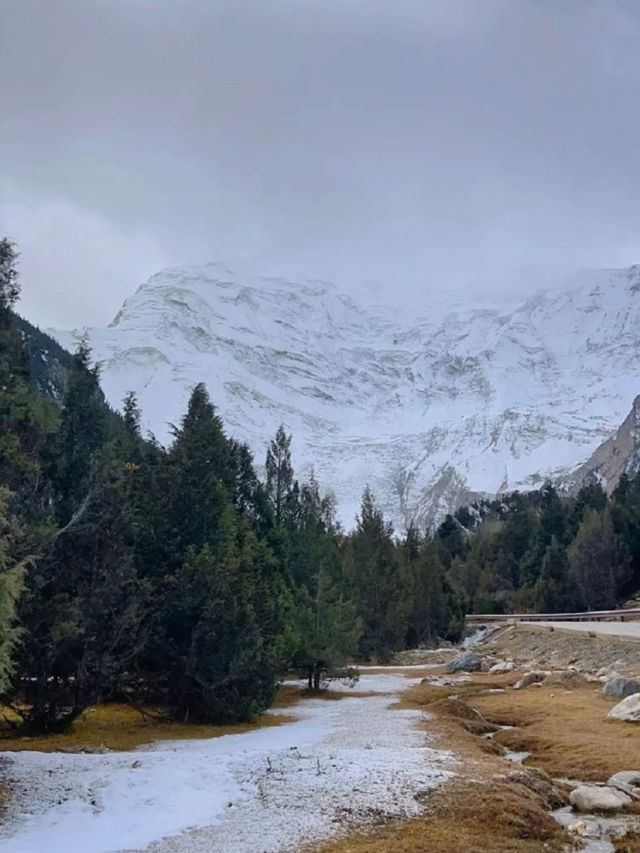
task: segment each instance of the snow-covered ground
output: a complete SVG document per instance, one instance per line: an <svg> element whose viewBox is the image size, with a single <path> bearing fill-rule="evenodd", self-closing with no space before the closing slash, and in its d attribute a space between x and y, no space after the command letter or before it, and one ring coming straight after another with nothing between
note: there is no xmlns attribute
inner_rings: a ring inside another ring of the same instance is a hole
<svg viewBox="0 0 640 853"><path fill-rule="evenodd" d="M4 776L12 796L0 839L0 853L109 853L113 851L148 850L157 853L248 853L296 850L305 842L331 837L346 827L368 822L383 816L412 816L421 813L420 796L451 776L454 759L450 753L432 748L422 724L426 718L418 711L392 709L398 693L420 680L397 674L362 675L357 690L380 692L372 697L351 696L337 701L307 700L295 709L298 721L245 734L207 740L167 742L134 752L97 755L25 752L4 754Z"/></svg>

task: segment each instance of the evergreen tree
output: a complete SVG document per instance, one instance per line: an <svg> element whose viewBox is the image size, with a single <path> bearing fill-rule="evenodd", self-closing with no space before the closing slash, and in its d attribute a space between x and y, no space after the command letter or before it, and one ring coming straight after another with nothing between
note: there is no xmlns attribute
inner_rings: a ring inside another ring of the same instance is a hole
<svg viewBox="0 0 640 853"><path fill-rule="evenodd" d="M364 492L354 534L350 537L348 557L350 578L354 598L358 601L364 632L360 642L360 652L365 659L373 658L388 659L392 652L401 648L406 634L410 604L410 580L394 546L392 526L385 521L381 512L377 507L371 490L367 487Z"/></svg>
<svg viewBox="0 0 640 853"><path fill-rule="evenodd" d="M586 511L579 529L569 551L571 569L579 593L581 605L588 609L610 609L615 606L618 586L624 578L628 565L628 559L618 546L609 513L591 509Z"/></svg>
<svg viewBox="0 0 640 853"><path fill-rule="evenodd" d="M106 408L99 383L99 368L91 363L91 352L87 339L82 338L74 355L74 367L70 380L60 422L56 467L54 478L60 495L59 508L59 519L64 524L68 524L76 512L81 512L90 500L97 456L107 437L107 419Z"/></svg>
<svg viewBox="0 0 640 853"><path fill-rule="evenodd" d="M340 669L357 651L359 641L362 635L362 624L357 612L357 605L346 597L339 581L334 581L328 569L321 565L311 585L304 590L305 594L297 607L297 623L301 641L295 660L307 674L309 689L318 691L323 680L341 676Z"/></svg>
<svg viewBox="0 0 640 853"><path fill-rule="evenodd" d="M222 424L203 384L198 384L192 392L186 413L179 428L174 431L174 440L167 457L168 529L165 534L168 547L167 559L169 568L174 572L182 564L189 549L199 552L206 545L214 545L222 530L221 517L228 503L233 499L236 483L236 465L234 446L225 436Z"/></svg>
<svg viewBox="0 0 640 853"><path fill-rule="evenodd" d="M266 471L266 485L268 494L273 506L276 524L281 527L286 524L292 508L294 483L291 459L291 435L287 435L282 424L278 429L275 437L271 442L267 452L265 467Z"/></svg>
<svg viewBox="0 0 640 853"><path fill-rule="evenodd" d="M0 487L0 696L5 697L10 687L15 670L14 651L21 634L21 629L17 624L17 603L23 591L27 563L27 559L17 560L16 553L19 540L25 536L14 520L9 515L8 509L10 494L5 488Z"/></svg>
<svg viewBox="0 0 640 853"><path fill-rule="evenodd" d="M252 534L247 534L244 542L239 542L237 521L233 507L227 507L221 520L221 533L215 546L206 545L198 551L190 548L183 566L176 576L166 614L168 655L165 661L168 704L180 718L187 720L222 722L237 719L247 719L267 706L273 696L278 667L282 665L280 645L282 626L275 606L279 591L273 583L275 576L269 553L259 546Z"/></svg>
<svg viewBox="0 0 640 853"><path fill-rule="evenodd" d="M128 432L133 438L138 439L141 437L141 414L138 402L137 395L132 390L125 395L123 402L123 420Z"/></svg>
<svg viewBox="0 0 640 853"><path fill-rule="evenodd" d="M544 613L563 612L569 610L576 605L575 595L571 592L570 573L570 567L566 549L554 536L544 553L539 577L536 583L534 593L534 606L537 611Z"/></svg>

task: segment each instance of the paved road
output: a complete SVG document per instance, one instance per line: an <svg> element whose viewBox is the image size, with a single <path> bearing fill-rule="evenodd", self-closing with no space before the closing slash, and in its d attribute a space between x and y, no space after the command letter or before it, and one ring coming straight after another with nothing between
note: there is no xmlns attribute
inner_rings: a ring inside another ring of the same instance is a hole
<svg viewBox="0 0 640 853"><path fill-rule="evenodd" d="M640 641L640 621L628 622L590 622L586 621L576 622L551 621L545 622L527 622L523 621L518 624L532 628L552 628L556 630L566 632L589 633L598 636Z"/></svg>

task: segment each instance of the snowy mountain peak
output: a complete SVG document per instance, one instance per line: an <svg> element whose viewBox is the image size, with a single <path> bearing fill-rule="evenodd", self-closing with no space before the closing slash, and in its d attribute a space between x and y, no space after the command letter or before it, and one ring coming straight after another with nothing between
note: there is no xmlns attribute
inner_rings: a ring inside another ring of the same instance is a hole
<svg viewBox="0 0 640 853"><path fill-rule="evenodd" d="M168 438L168 423L179 420L192 386L204 380L232 435L249 443L260 464L269 438L281 422L294 434L294 457L300 477L313 465L321 483L335 491L343 523L351 527L365 483L373 488L386 512L401 526L411 517L430 523L474 495L538 486L546 477L563 475L577 467L619 427L639 389L640 355L640 269L592 271L575 276L557 288L540 292L515 306L469 307L425 300L424 310L405 315L380 303L380 292L355 299L327 282L238 274L219 263L160 271L128 298L108 328L88 330L91 344L102 365L102 384L109 400L117 406L128 389L138 391L146 426L162 440ZM80 332L51 332L65 347L73 348Z"/></svg>

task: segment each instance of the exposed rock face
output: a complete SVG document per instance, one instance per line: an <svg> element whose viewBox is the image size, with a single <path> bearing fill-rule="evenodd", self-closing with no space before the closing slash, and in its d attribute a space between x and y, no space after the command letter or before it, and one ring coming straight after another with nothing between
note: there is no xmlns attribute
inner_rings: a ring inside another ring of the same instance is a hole
<svg viewBox="0 0 640 853"><path fill-rule="evenodd" d="M409 520L430 524L475 497L538 487L548 478L566 480L588 458L595 475L613 483L634 444L637 415L612 439L640 388L640 268L586 273L551 291L544 291L516 306L461 307L429 298L423 309L401 316L400 306L380 306L367 296L354 300L327 283L238 275L215 263L201 267L167 270L152 277L126 303L108 328L89 330L89 342L102 366L102 383L108 399L116 407L129 389L139 393L145 425L164 441L183 412L190 389L199 381L205 381L231 435L248 443L261 464L268 441L282 422L293 434L294 461L299 477L306 477L312 464L322 485L335 491L342 522L351 528L365 483L369 483L384 510L400 527ZM71 350L84 330L54 333L59 342Z"/></svg>
<svg viewBox="0 0 640 853"><path fill-rule="evenodd" d="M605 786L601 787L583 785L571 792L569 800L574 809L583 812L614 812L619 811L632 803L632 799L625 793L617 788Z"/></svg>
<svg viewBox="0 0 640 853"><path fill-rule="evenodd" d="M640 684L637 680L620 677L614 677L605 683L603 690L604 695L618 699L624 699L635 694L640 694Z"/></svg>
<svg viewBox="0 0 640 853"><path fill-rule="evenodd" d="M613 708L609 713L609 718L614 719L633 722L640 722L640 693L636 693L624 699Z"/></svg>
<svg viewBox="0 0 640 853"><path fill-rule="evenodd" d="M563 482L573 491L588 482L600 482L609 495L615 489L623 473L633 476L640 470L640 396L636 396L631 410L615 434L601 444L586 462Z"/></svg>

